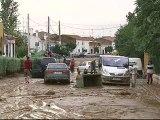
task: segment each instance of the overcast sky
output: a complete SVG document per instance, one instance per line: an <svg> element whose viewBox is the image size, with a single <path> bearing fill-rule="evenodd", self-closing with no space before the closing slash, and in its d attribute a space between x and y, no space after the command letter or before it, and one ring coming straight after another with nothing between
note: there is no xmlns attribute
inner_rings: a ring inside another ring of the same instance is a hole
<svg viewBox="0 0 160 120"><path fill-rule="evenodd" d="M61 23L61 33L64 34L77 34L83 36L92 36L97 37L109 35L113 36L116 31L117 30L119 25L122 25L126 23L126 16L129 12L133 12L135 8L134 4L135 0L16 0L19 4L19 10L20 16L19 18L21 22L20 29L24 28L22 26L26 27L27 19L27 14L31 15L30 16L30 27L34 29L34 31L37 30L42 31L40 30L47 31L47 18L49 15L50 19L50 25L51 23L50 32L53 33L58 33L58 22L60 19Z"/></svg>

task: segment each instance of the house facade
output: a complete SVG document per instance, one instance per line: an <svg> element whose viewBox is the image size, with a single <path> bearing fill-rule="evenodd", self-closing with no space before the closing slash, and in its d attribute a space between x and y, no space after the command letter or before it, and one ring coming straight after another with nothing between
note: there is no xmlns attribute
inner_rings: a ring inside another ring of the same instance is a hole
<svg viewBox="0 0 160 120"><path fill-rule="evenodd" d="M66 36L70 39L62 39L63 42L61 43L65 42L69 41L69 40L75 43L76 44L76 48L73 50L71 54L78 54L83 52L88 53L92 52L91 51L89 44L89 42L95 40L93 38L89 37L81 37L77 35L65 35L65 36ZM63 36L64 36L63 34L62 36ZM65 37L62 37L63 38Z"/></svg>
<svg viewBox="0 0 160 120"><path fill-rule="evenodd" d="M42 50L44 50L45 52L46 48L46 43L47 33L42 31L42 32L35 31L37 32L33 33L33 29L30 29L30 37L29 35L30 39L29 37L30 43L30 48L31 52L33 50L39 51L38 52Z"/></svg>
<svg viewBox="0 0 160 120"><path fill-rule="evenodd" d="M103 37L96 39L96 42L100 43L99 44L99 53L101 54L105 54L108 52L104 49L109 46L110 46L114 49L112 50L115 50L115 37L107 36L103 36Z"/></svg>

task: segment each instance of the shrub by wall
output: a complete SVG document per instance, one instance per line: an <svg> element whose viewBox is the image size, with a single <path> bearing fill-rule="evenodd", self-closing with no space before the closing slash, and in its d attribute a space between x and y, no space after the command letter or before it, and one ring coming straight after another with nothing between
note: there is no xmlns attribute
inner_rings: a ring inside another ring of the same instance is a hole
<svg viewBox="0 0 160 120"><path fill-rule="evenodd" d="M0 56L0 76L2 76L6 75L7 61L6 57L4 57Z"/></svg>
<svg viewBox="0 0 160 120"><path fill-rule="evenodd" d="M2 57L1 55L0 60L0 76L4 76L10 74L18 72L20 72L21 68L21 61L20 63L21 60L17 58L6 57Z"/></svg>
<svg viewBox="0 0 160 120"><path fill-rule="evenodd" d="M18 58L4 57L0 56L0 76L4 76L9 74L13 74L14 73L23 71L24 67L24 60L25 62L26 58ZM34 57L29 59L32 61L32 66L34 66L36 62L37 63L41 58L42 60L42 57Z"/></svg>
<svg viewBox="0 0 160 120"><path fill-rule="evenodd" d="M20 60L21 59L8 57L6 58L7 62L6 74L11 74L16 72L20 72Z"/></svg>
<svg viewBox="0 0 160 120"><path fill-rule="evenodd" d="M152 56L152 58L151 58L154 65L155 71L157 74L160 74L160 57L158 56Z"/></svg>

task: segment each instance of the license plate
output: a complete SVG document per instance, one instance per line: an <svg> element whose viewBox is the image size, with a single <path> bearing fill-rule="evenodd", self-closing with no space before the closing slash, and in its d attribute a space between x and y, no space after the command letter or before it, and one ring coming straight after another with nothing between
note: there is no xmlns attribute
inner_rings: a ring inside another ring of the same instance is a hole
<svg viewBox="0 0 160 120"><path fill-rule="evenodd" d="M113 80L122 80L119 78L113 78Z"/></svg>
<svg viewBox="0 0 160 120"><path fill-rule="evenodd" d="M62 72L53 72L56 74L62 74Z"/></svg>

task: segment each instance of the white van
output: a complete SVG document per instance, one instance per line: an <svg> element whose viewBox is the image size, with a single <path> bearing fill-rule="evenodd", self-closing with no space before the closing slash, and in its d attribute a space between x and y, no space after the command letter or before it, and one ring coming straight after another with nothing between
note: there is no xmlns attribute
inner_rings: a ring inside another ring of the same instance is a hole
<svg viewBox="0 0 160 120"><path fill-rule="evenodd" d="M129 58L129 66L132 66L133 68L137 68L137 71L139 75L142 75L143 74L143 70L142 63L140 58Z"/></svg>
<svg viewBox="0 0 160 120"><path fill-rule="evenodd" d="M129 58L127 57L121 56L105 55L100 55L99 64L101 71L102 79L102 83L108 83L123 84L130 85L130 81L129 64Z"/></svg>

